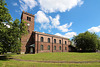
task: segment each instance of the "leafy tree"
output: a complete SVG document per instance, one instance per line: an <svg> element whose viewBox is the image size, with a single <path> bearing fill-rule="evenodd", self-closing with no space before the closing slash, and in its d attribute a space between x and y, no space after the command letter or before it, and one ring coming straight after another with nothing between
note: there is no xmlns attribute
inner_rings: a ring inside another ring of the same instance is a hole
<svg viewBox="0 0 100 67"><path fill-rule="evenodd" d="M20 23L20 22L17 18L12 25L10 29L9 27L9 32L8 33L10 41L9 39L10 49L10 51L13 52L19 52L21 45L21 44L20 40L22 35L26 33L27 33L25 23L27 22L22 21L22 23Z"/></svg>
<svg viewBox="0 0 100 67"><path fill-rule="evenodd" d="M75 35L73 39L76 45L77 49L81 49L83 51L95 51L97 49L98 45L98 37L95 33L91 33L87 31L84 33L80 33L80 34L76 36Z"/></svg>
<svg viewBox="0 0 100 67"><path fill-rule="evenodd" d="M21 21L21 22L17 19L13 22L11 22L12 18L8 10L5 6L7 6L7 3L6 5L5 0L0 0L0 52L2 53L6 52L5 53L9 51L11 52L15 52L18 53L20 51L21 43L20 39L23 34L27 33L25 23L27 22ZM6 24L7 24L11 27L9 29Z"/></svg>
<svg viewBox="0 0 100 67"><path fill-rule="evenodd" d="M5 0L0 0L0 23L3 22L9 22L13 19L12 18L8 10L5 6L7 6L7 3L6 5Z"/></svg>
<svg viewBox="0 0 100 67"><path fill-rule="evenodd" d="M97 49L100 50L100 39L99 37L98 42Z"/></svg>

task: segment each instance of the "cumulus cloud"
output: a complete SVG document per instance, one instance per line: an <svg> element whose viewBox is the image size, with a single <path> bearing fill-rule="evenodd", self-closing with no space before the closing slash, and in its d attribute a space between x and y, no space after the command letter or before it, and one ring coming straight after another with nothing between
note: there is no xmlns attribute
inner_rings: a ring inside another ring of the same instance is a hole
<svg viewBox="0 0 100 67"><path fill-rule="evenodd" d="M96 27L90 27L92 28L88 29L88 31L93 32L100 32L100 25Z"/></svg>
<svg viewBox="0 0 100 67"><path fill-rule="evenodd" d="M59 22L60 18L60 15L59 14L54 18L53 18L50 16L52 27L53 28L57 28L57 29L62 31L63 32L67 32L72 30L70 29L71 30L67 29L72 26L72 22L70 22L69 26L68 23L64 24L65 25L60 25L60 20Z"/></svg>
<svg viewBox="0 0 100 67"><path fill-rule="evenodd" d="M72 38L72 37L77 35L77 33L75 32L69 32L67 33L66 33L63 35L59 33L56 33L55 35L64 37L68 38Z"/></svg>
<svg viewBox="0 0 100 67"><path fill-rule="evenodd" d="M13 3L13 6L18 6L18 4L17 3Z"/></svg>
<svg viewBox="0 0 100 67"><path fill-rule="evenodd" d="M59 33L54 34L58 36L64 36Z"/></svg>
<svg viewBox="0 0 100 67"><path fill-rule="evenodd" d="M24 11L22 10L27 11L29 6L30 10L31 9L35 7L37 4L38 3L34 0L19 0L21 7L20 6L21 11Z"/></svg>
<svg viewBox="0 0 100 67"><path fill-rule="evenodd" d="M41 11L42 10L46 12L50 12L50 13L58 11L63 12L71 10L72 8L78 5L80 6L84 3L83 2L82 0L38 0L38 1L40 4Z"/></svg>
<svg viewBox="0 0 100 67"><path fill-rule="evenodd" d="M56 28L57 28L58 25L60 25L59 18L60 20L60 16L58 15L54 18L53 18L50 16L52 26Z"/></svg>
<svg viewBox="0 0 100 67"><path fill-rule="evenodd" d="M41 28L45 29L49 29L49 32L51 32L51 29L54 28L55 28L62 31L62 32L66 32L71 31L71 29L67 29L72 26L72 22L70 22L70 24L67 23L63 25L60 25L60 20L59 22L60 18L60 15L58 14L54 17L56 18L52 18L50 15L49 17L47 16L46 15L43 11L38 11L35 15L36 19L35 20L36 22L41 24L41 26L39 27L41 31Z"/></svg>
<svg viewBox="0 0 100 67"><path fill-rule="evenodd" d="M36 20L35 21L39 23L49 23L49 19L45 14L43 11L39 11L35 14Z"/></svg>
<svg viewBox="0 0 100 67"><path fill-rule="evenodd" d="M50 23L49 19L43 11L38 11L35 15L36 19L35 20L36 22L41 24L40 29L43 28L43 29L47 29L49 26L49 21Z"/></svg>
<svg viewBox="0 0 100 67"><path fill-rule="evenodd" d="M69 25L67 24L61 25L63 26L58 26L57 28L63 32L67 32L72 30L70 29L71 30L67 29L72 26L72 22L71 21Z"/></svg>
<svg viewBox="0 0 100 67"><path fill-rule="evenodd" d="M72 37L77 35L76 32L69 32L64 35L68 38L72 38Z"/></svg>

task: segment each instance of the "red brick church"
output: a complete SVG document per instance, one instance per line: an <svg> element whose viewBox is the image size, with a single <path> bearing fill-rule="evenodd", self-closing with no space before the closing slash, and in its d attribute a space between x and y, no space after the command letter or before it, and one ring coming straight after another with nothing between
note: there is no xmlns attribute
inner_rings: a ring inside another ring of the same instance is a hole
<svg viewBox="0 0 100 67"><path fill-rule="evenodd" d="M28 34L27 35L23 35L21 39L22 46L21 47L21 52L22 54L27 53L34 53L49 52L68 52L69 51L69 47L68 47L71 43L68 39L68 38L58 36L44 33L39 32L35 31L34 30L34 22L35 16L26 12L23 11L22 13L21 20L23 20L27 22L26 25L28 28L27 27Z"/></svg>

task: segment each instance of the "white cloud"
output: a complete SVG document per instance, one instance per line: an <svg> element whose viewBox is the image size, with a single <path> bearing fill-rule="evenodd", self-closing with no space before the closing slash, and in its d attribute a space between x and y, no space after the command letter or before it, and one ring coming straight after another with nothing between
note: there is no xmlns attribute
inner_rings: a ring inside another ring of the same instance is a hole
<svg viewBox="0 0 100 67"><path fill-rule="evenodd" d="M60 20L59 22L60 18L60 15L58 13L58 16L57 14L55 18L52 18L50 15L49 17L51 20L51 25L52 23L51 28L57 28L57 29L62 31L63 32L67 32L72 30L70 29L71 30L67 29L72 26L72 22L70 22L69 26L68 23L64 24L65 25L60 25Z"/></svg>
<svg viewBox="0 0 100 67"><path fill-rule="evenodd" d="M39 27L40 31L42 27L44 29L48 29L52 30L50 29L55 28L62 31L62 32L66 32L71 31L71 29L67 29L72 26L72 22L70 22L69 26L68 23L64 24L65 25L60 25L60 20L59 22L60 18L60 15L58 14L54 17L56 18L52 18L50 15L49 17L47 16L46 15L43 11L38 11L35 15L36 19L35 20L36 22L41 24L41 26ZM50 30L49 32L51 32ZM50 23L50 21L51 21L51 22Z"/></svg>
<svg viewBox="0 0 100 67"><path fill-rule="evenodd" d="M72 37L77 35L77 33L75 32L67 32L69 33L65 33L65 35L59 34L61 33L56 33L55 35L64 37L68 38L72 38Z"/></svg>
<svg viewBox="0 0 100 67"><path fill-rule="evenodd" d="M72 9L74 7L78 5L80 6L84 3L83 2L82 0L38 0L38 1L40 4L41 9L46 12L51 12L49 13L58 11L62 12L65 12L67 10L68 11Z"/></svg>
<svg viewBox="0 0 100 67"><path fill-rule="evenodd" d="M100 32L100 25L96 27L90 27L92 28L88 29L88 31L93 32Z"/></svg>
<svg viewBox="0 0 100 67"><path fill-rule="evenodd" d="M69 32L64 35L68 38L72 38L72 37L77 35L76 32Z"/></svg>
<svg viewBox="0 0 100 67"><path fill-rule="evenodd" d="M59 33L54 34L58 36L64 36Z"/></svg>
<svg viewBox="0 0 100 67"><path fill-rule="evenodd" d="M34 0L19 0L21 7L20 6L21 11L24 11L22 10L27 11L29 6L30 10L31 9L35 7L37 4L38 3Z"/></svg>
<svg viewBox="0 0 100 67"><path fill-rule="evenodd" d="M53 18L50 16L52 27L58 28L57 27L59 24L60 26L59 18L60 20L60 16L58 15L54 18Z"/></svg>
<svg viewBox="0 0 100 67"><path fill-rule="evenodd" d="M36 20L35 21L39 23L49 23L49 18L46 16L44 12L40 11L39 11L35 14Z"/></svg>
<svg viewBox="0 0 100 67"><path fill-rule="evenodd" d="M67 24L61 25L63 26L58 26L57 28L63 32L67 32L72 30L70 29L71 30L67 29L72 26L72 22L71 21L69 25Z"/></svg>
<svg viewBox="0 0 100 67"><path fill-rule="evenodd" d="M49 21L50 23L49 19L43 11L38 11L35 15L36 19L35 20L36 22L41 24L40 29L43 28L43 29L47 29L49 26Z"/></svg>
<svg viewBox="0 0 100 67"><path fill-rule="evenodd" d="M13 6L18 6L18 4L17 3L13 3Z"/></svg>

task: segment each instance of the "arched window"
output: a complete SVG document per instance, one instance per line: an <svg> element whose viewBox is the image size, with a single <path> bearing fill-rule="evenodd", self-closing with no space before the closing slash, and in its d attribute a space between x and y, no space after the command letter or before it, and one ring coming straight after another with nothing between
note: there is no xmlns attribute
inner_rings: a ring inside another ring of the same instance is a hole
<svg viewBox="0 0 100 67"><path fill-rule="evenodd" d="M60 45L59 50L61 50L61 46Z"/></svg>
<svg viewBox="0 0 100 67"><path fill-rule="evenodd" d="M54 39L54 43L56 43L56 39Z"/></svg>
<svg viewBox="0 0 100 67"><path fill-rule="evenodd" d="M56 46L54 46L54 50L56 50Z"/></svg>
<svg viewBox="0 0 100 67"><path fill-rule="evenodd" d="M66 40L65 43L66 44L67 44Z"/></svg>
<svg viewBox="0 0 100 67"><path fill-rule="evenodd" d="M61 44L61 40L59 40L59 44Z"/></svg>
<svg viewBox="0 0 100 67"><path fill-rule="evenodd" d="M41 42L43 42L43 37L41 37Z"/></svg>
<svg viewBox="0 0 100 67"><path fill-rule="evenodd" d="M48 50L50 50L50 45L48 45Z"/></svg>
<svg viewBox="0 0 100 67"><path fill-rule="evenodd" d="M65 47L65 50L67 50L67 47Z"/></svg>
<svg viewBox="0 0 100 67"><path fill-rule="evenodd" d="M43 50L43 45L41 45L41 50Z"/></svg>
<svg viewBox="0 0 100 67"><path fill-rule="evenodd" d="M48 43L50 43L50 38L48 38Z"/></svg>

